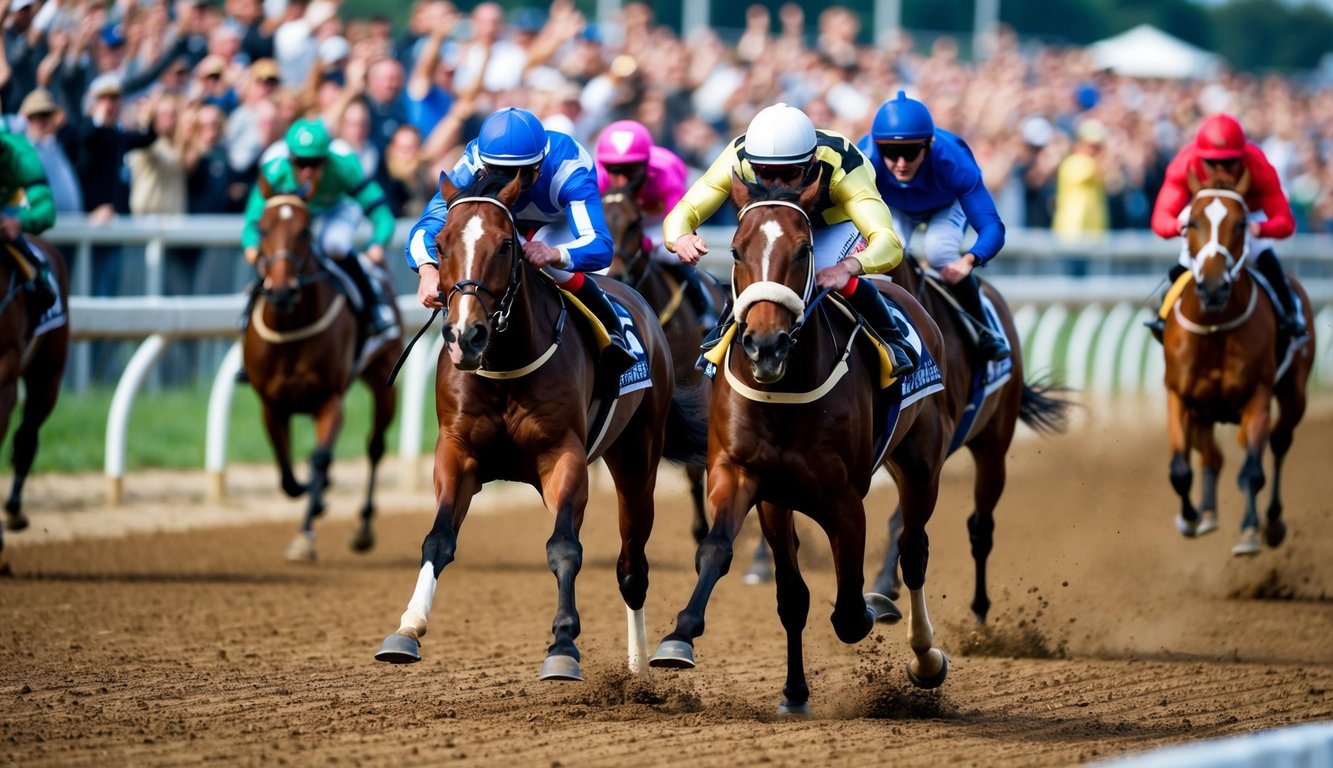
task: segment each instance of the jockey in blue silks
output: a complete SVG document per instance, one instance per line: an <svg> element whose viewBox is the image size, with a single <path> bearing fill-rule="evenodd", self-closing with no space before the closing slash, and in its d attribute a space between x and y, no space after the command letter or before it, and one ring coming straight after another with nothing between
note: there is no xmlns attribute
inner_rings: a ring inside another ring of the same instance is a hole
<svg viewBox="0 0 1333 768"><path fill-rule="evenodd" d="M1004 336L990 331L982 308L979 283L971 271L996 256L1004 244L1005 229L970 149L962 139L945 130L936 128L926 106L898 91L897 97L882 104L874 116L871 133L861 138L857 146L868 156L876 173L876 187L893 214L894 226L907 250L916 226L926 225L924 248L927 261L939 274L961 306L978 322L980 354L991 361L1009 357L1010 349ZM969 252L962 253L963 232L969 224L979 233Z"/></svg>
<svg viewBox="0 0 1333 768"><path fill-rule="evenodd" d="M604 219L594 161L586 149L568 135L546 130L534 113L522 109L504 108L488 116L477 139L470 142L448 177L456 188L466 188L481 174L522 178L522 188L511 210L523 244L523 257L532 267L544 270L559 286L571 292L600 319L613 342L601 353L606 370L621 373L635 362L626 345L618 316L608 298L595 281L584 278L583 272L603 270L612 263L613 245ZM409 266L419 274L418 298L425 307L440 308L436 237L445 225L448 204L437 191L410 232L405 255Z"/></svg>

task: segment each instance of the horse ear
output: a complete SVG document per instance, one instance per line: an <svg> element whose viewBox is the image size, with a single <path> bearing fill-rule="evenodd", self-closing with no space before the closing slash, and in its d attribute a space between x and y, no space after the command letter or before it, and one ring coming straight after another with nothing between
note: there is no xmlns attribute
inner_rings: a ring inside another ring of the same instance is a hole
<svg viewBox="0 0 1333 768"><path fill-rule="evenodd" d="M262 197L266 199L272 197L274 194L274 189L266 174L261 170L258 179L258 188Z"/></svg>
<svg viewBox="0 0 1333 768"><path fill-rule="evenodd" d="M731 197L738 209L742 209L750 202L750 189L744 180L734 168L731 174Z"/></svg>
<svg viewBox="0 0 1333 768"><path fill-rule="evenodd" d="M455 196L459 192L458 188L454 185L446 172L441 172L439 180L439 192L442 200L447 202Z"/></svg>
<svg viewBox="0 0 1333 768"><path fill-rule="evenodd" d="M1191 195L1192 196L1196 195L1203 186L1193 168L1187 168L1187 187Z"/></svg>
<svg viewBox="0 0 1333 768"><path fill-rule="evenodd" d="M508 208L513 206L522 188L523 180L523 172L521 171L498 192L497 199Z"/></svg>
<svg viewBox="0 0 1333 768"><path fill-rule="evenodd" d="M1246 167L1242 173L1235 187L1236 192L1244 198L1247 194L1252 184L1252 175Z"/></svg>
<svg viewBox="0 0 1333 768"><path fill-rule="evenodd" d="M814 177L801 192L799 199L799 203L804 210L809 211L813 210L818 198L820 191L823 168L821 163Z"/></svg>

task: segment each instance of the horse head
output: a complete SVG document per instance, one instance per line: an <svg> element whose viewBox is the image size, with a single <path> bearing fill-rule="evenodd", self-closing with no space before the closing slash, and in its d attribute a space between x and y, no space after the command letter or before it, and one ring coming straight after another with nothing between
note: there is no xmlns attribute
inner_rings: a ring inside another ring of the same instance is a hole
<svg viewBox="0 0 1333 768"><path fill-rule="evenodd" d="M1188 175L1188 187L1193 197L1184 227L1191 257L1191 266L1202 309L1208 312L1222 311L1230 300L1234 282L1243 269L1248 256L1247 221L1248 209L1244 199L1252 180L1247 170L1237 180L1222 172L1216 172L1205 186L1191 170Z"/></svg>
<svg viewBox="0 0 1333 768"><path fill-rule="evenodd" d="M602 198L604 216L613 244L613 257L608 274L612 278L634 285L641 282L647 271L650 255L645 234L644 217L636 201L636 196L644 181L643 176L628 184L609 189Z"/></svg>
<svg viewBox="0 0 1333 768"><path fill-rule="evenodd" d="M508 318L521 283L522 265L518 235L511 208L521 190L522 176L481 175L461 191L446 176L442 177L440 192L448 207L447 222L436 238L439 261L440 289L444 295L444 333L454 363L460 370L477 370L495 333L503 332L508 326Z"/></svg>
<svg viewBox="0 0 1333 768"><path fill-rule="evenodd" d="M265 300L279 313L288 313L294 307L306 275L317 273L317 265L313 257L310 227L311 217L308 205L309 191L304 195L276 193L266 177L261 173L258 185L266 203L259 222L260 239L258 259L255 264Z"/></svg>
<svg viewBox="0 0 1333 768"><path fill-rule="evenodd" d="M775 383L784 376L787 360L815 286L812 227L809 213L819 191L819 175L802 189L776 184L750 183L733 173L732 198L739 210L739 223L732 243L734 311L742 348L752 364L752 373L756 381L763 384Z"/></svg>

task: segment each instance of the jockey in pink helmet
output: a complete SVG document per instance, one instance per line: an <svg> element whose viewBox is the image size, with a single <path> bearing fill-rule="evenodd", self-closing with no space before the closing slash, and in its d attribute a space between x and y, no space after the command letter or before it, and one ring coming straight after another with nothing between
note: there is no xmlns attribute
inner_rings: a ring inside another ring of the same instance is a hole
<svg viewBox="0 0 1333 768"><path fill-rule="evenodd" d="M700 277L693 267L682 264L676 256L667 251L662 241L662 224L666 214L680 201L687 187L688 173L685 162L672 151L655 145L648 129L635 120L620 120L607 125L598 138L595 150L599 187L603 194L613 187L640 184L634 199L643 213L646 245L655 261L688 287L687 294L705 321L715 322L717 309L711 305L710 292L700 282Z"/></svg>

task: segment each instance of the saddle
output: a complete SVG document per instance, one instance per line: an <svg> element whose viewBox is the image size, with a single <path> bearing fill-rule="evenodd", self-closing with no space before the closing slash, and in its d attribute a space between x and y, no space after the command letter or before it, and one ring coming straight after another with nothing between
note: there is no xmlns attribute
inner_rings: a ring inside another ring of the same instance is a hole
<svg viewBox="0 0 1333 768"><path fill-rule="evenodd" d="M631 313L615 297L608 293L608 298L616 312L622 319L622 332L630 349L636 357L635 364L618 376L610 372L599 362L595 377L594 398L611 401L628 392L651 386L646 352ZM576 324L583 329L595 347L599 361L606 347L612 344L610 336L604 324L574 293L563 288L558 288L565 305L574 309L573 314L582 320Z"/></svg>

